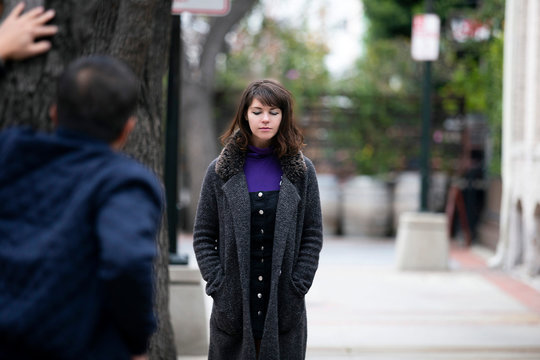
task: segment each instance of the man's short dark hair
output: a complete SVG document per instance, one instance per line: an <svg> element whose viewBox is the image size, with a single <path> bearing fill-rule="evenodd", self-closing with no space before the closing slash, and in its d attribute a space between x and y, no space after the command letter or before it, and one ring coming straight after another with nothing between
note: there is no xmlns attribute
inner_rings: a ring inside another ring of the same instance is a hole
<svg viewBox="0 0 540 360"><path fill-rule="evenodd" d="M93 137L101 139L109 143L118 138L126 122L136 109L138 94L138 79L125 63L108 56L90 56L76 60L69 65L59 80L57 91L57 108L59 125L66 128L82 132Z"/></svg>

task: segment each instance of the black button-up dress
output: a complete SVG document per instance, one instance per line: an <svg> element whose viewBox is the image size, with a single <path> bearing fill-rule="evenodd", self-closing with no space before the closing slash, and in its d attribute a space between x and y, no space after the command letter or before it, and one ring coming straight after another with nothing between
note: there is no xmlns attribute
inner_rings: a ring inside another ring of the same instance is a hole
<svg viewBox="0 0 540 360"><path fill-rule="evenodd" d="M271 268L273 243L275 222L277 203L279 195L279 191L250 192L251 208L251 238L250 289L250 309L252 328L255 339L262 339L265 318L267 311L270 288Z"/></svg>

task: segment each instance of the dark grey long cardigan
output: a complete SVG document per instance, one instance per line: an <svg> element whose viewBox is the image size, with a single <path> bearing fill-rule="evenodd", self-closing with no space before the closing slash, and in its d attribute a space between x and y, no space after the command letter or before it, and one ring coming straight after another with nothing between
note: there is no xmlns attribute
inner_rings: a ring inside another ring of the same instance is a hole
<svg viewBox="0 0 540 360"><path fill-rule="evenodd" d="M210 164L202 188L194 229L194 249L202 276L207 282L206 291L214 300L210 322L210 338L209 359L240 360L256 359L249 309L250 223L250 200L243 168L246 156L232 140L225 147L219 157ZM305 358L307 334L307 323L304 298L311 285L318 266L319 254L322 247L322 224L318 186L313 163L299 152L296 156L281 157L283 175L276 212L276 223L274 239L270 296L259 360L293 360Z"/></svg>

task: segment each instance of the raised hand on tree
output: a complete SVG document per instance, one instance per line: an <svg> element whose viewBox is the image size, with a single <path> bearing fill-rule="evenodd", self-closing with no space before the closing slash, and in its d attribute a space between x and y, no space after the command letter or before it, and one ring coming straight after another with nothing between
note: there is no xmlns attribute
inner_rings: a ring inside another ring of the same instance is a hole
<svg viewBox="0 0 540 360"><path fill-rule="evenodd" d="M21 2L17 5L0 25L0 61L13 60L20 60L44 53L50 49L51 45L50 41L44 40L35 41L37 39L53 35L58 32L58 27L53 25L46 25L55 15L54 10L46 10L42 7L36 7L23 14L25 4Z"/></svg>

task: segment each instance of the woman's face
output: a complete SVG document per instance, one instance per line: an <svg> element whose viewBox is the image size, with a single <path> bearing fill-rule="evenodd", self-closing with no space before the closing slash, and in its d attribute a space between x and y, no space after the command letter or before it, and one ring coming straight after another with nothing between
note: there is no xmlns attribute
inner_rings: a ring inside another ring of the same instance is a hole
<svg viewBox="0 0 540 360"><path fill-rule="evenodd" d="M282 117L282 112L280 108L272 106L264 106L258 99L254 99L249 107L247 111L247 117L252 134L250 139L252 145L258 148L266 148L270 146L271 140L278 132Z"/></svg>

